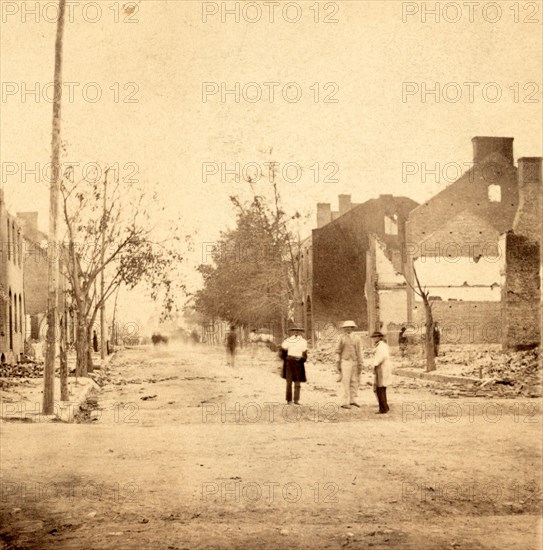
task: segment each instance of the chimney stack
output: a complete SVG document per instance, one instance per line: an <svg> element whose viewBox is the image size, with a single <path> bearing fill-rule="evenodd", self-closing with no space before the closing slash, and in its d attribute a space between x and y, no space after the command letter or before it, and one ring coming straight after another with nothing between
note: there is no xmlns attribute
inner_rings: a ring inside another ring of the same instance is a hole
<svg viewBox="0 0 543 550"><path fill-rule="evenodd" d="M332 221L331 203L317 203L317 228L320 228L326 225Z"/></svg>
<svg viewBox="0 0 543 550"><path fill-rule="evenodd" d="M542 163L543 159L540 157L523 157L518 160L518 171L519 203L513 224L513 229L515 234L522 235L533 241L538 241L541 235L542 213Z"/></svg>
<svg viewBox="0 0 543 550"><path fill-rule="evenodd" d="M510 164L514 164L513 151L513 142L514 138L498 137L477 136L472 138L473 150L473 162L476 164L482 162L489 155L493 153L499 153L505 157Z"/></svg>
<svg viewBox="0 0 543 550"><path fill-rule="evenodd" d="M338 196L339 211L339 215L342 216L343 215L351 209L351 195L346 194L342 194Z"/></svg>

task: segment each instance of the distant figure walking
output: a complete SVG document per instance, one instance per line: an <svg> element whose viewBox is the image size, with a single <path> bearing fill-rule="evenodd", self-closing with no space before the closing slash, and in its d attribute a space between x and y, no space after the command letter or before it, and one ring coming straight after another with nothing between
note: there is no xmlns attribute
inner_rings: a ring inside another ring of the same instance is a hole
<svg viewBox="0 0 543 550"><path fill-rule="evenodd" d="M236 328L233 324L231 327L230 325L230 330L227 335L226 341L227 353L227 365L234 367L235 365L235 359L237 344L237 339Z"/></svg>
<svg viewBox="0 0 543 550"><path fill-rule="evenodd" d="M345 321L342 326L343 333L340 338L337 350L337 369L340 374L338 381L342 382L343 392L343 398L342 407L348 409L352 406L360 407L357 401L359 382L362 366L361 340L358 337L352 334L356 327L355 321Z"/></svg>
<svg viewBox="0 0 543 550"><path fill-rule="evenodd" d="M439 327L438 322L434 322L433 335L434 356L438 358L439 352L441 335L441 331Z"/></svg>
<svg viewBox="0 0 543 550"><path fill-rule="evenodd" d="M251 360L252 365L254 365L254 361L256 357L257 359L258 353L258 336L257 332L255 328L253 328L250 333L249 337L249 341Z"/></svg>
<svg viewBox="0 0 543 550"><path fill-rule="evenodd" d="M98 339L97 334L95 329L93 332L93 348L94 352L98 352L99 351L98 344Z"/></svg>
<svg viewBox="0 0 543 550"><path fill-rule="evenodd" d="M389 411L389 407L387 401L386 389L390 382L391 372L391 363L389 347L385 341L385 337L383 333L376 331L371 335L375 348L373 363L374 369L374 381L373 388L378 400L379 406L378 414L384 414Z"/></svg>
<svg viewBox="0 0 543 550"><path fill-rule="evenodd" d="M406 334L405 336L406 327L402 326L400 331L398 340L401 357L405 357L407 349L408 340Z"/></svg>
<svg viewBox="0 0 543 550"><path fill-rule="evenodd" d="M293 327L290 329L291 335L283 341L281 348L281 355L283 362L282 378L286 379L286 400L288 404L292 403L293 398L292 391L292 383L294 383L294 404L299 405L301 389L301 383L306 382L305 363L307 359L307 342L303 337L303 328L299 327Z"/></svg>

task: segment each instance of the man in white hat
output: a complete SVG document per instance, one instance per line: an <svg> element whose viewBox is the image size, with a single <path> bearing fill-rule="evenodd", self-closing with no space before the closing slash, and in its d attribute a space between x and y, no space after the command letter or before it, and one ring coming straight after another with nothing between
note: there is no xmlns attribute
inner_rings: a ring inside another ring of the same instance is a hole
<svg viewBox="0 0 543 550"><path fill-rule="evenodd" d="M360 339L355 335L351 333L357 328L354 322L349 320L344 322L341 327L343 332L340 339L337 350L337 369L340 374L339 382L342 381L343 395L342 407L348 409L352 406L360 407L357 401L359 379L362 368L362 361L361 344Z"/></svg>
<svg viewBox="0 0 543 550"><path fill-rule="evenodd" d="M281 355L283 362L282 378L286 379L286 402L291 405L293 399L292 392L292 383L294 383L294 404L299 405L301 389L301 383L306 382L305 363L307 359L307 355L308 345L306 340L302 337L304 330L302 327L295 326L290 328L290 336L284 340L281 346Z"/></svg>

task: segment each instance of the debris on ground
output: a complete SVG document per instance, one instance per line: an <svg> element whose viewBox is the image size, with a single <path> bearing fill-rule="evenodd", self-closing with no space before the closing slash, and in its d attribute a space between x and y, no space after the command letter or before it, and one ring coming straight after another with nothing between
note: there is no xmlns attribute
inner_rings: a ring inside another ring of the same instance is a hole
<svg viewBox="0 0 543 550"><path fill-rule="evenodd" d="M4 364L0 365L0 377L5 378L38 378L43 377L44 367L43 363L31 362L24 362L26 363L10 364Z"/></svg>
<svg viewBox="0 0 543 550"><path fill-rule="evenodd" d="M140 397L140 399L145 401L148 400L153 400L157 398L157 395L155 394L153 395L148 395Z"/></svg>
<svg viewBox="0 0 543 550"><path fill-rule="evenodd" d="M98 420L100 416L98 400L95 390L93 390L86 399L85 402L80 405L79 411L76 412L74 416L74 423L87 423L94 422Z"/></svg>
<svg viewBox="0 0 543 550"><path fill-rule="evenodd" d="M434 381L424 384L433 390L433 393L454 398L463 396L476 397L519 397L534 398L542 396L542 369L539 349L513 352L502 352L499 345L455 345L443 346L437 359L435 373L467 378L466 382L451 383ZM320 342L310 350L310 361L316 365L332 367L336 360L337 341L326 340ZM416 369L425 369L426 363L422 354L417 354L413 348L407 357L393 356L394 366ZM398 377L395 387L418 388L422 385L418 379L403 380ZM367 366L370 362L373 352L371 348L365 348L363 352L363 363ZM473 378L477 378L481 381L473 382Z"/></svg>

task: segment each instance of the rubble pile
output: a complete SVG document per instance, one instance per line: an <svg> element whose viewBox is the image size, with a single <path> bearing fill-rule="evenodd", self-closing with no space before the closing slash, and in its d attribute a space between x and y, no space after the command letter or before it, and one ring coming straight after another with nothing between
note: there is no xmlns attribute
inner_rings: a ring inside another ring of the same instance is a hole
<svg viewBox="0 0 543 550"><path fill-rule="evenodd" d="M489 390L497 391L499 393L511 393L528 397L540 397L542 394L542 373L539 350L535 350L506 353L481 366L483 377L490 380L485 387L490 386Z"/></svg>
<svg viewBox="0 0 543 550"><path fill-rule="evenodd" d="M322 340L317 343L317 345L308 351L308 359L310 362L315 364L320 363L330 364L335 362L337 358L336 352L337 348L337 341Z"/></svg>
<svg viewBox="0 0 543 550"><path fill-rule="evenodd" d="M88 423L93 422L98 420L99 416L100 415L96 413L100 411L99 410L98 400L94 392L88 396L85 402L80 405L79 411L75 414L74 419L75 423Z"/></svg>
<svg viewBox="0 0 543 550"><path fill-rule="evenodd" d="M337 353L338 339L335 340L327 339L318 342L316 346L310 349L308 353L308 361L314 364L335 364L337 357ZM373 355L375 350L362 347L362 355L365 365Z"/></svg>
<svg viewBox="0 0 543 550"><path fill-rule="evenodd" d="M43 377L44 367L43 363L26 362L28 363L12 364L4 364L0 365L0 377L5 378L39 378Z"/></svg>
<svg viewBox="0 0 543 550"><path fill-rule="evenodd" d="M472 354L470 365L472 367L466 376L477 377L481 376L481 380L476 382L469 386L462 384L447 384L446 389L436 389L434 393L451 397L496 397L513 398L517 397L532 398L542 397L542 371L540 361L540 352L536 350L506 353L478 353Z"/></svg>
<svg viewBox="0 0 543 550"><path fill-rule="evenodd" d="M483 376L504 381L532 383L536 385L541 379L540 353L538 349L533 350L517 352L506 353L493 356L489 354L484 359L484 365L481 365Z"/></svg>

